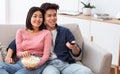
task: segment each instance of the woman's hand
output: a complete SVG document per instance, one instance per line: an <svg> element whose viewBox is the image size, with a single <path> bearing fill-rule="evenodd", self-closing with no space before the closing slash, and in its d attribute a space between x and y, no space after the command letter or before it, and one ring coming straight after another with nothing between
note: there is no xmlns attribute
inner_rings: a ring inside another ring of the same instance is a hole
<svg viewBox="0 0 120 74"><path fill-rule="evenodd" d="M24 51L21 56L24 58L29 57L30 57L30 53L28 51Z"/></svg>

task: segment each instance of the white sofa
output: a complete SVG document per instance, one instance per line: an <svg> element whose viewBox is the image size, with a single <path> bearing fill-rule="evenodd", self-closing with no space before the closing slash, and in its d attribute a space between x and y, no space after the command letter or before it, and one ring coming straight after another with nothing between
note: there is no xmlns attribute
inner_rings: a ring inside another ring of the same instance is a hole
<svg viewBox="0 0 120 74"><path fill-rule="evenodd" d="M111 62L112 58L112 54L107 51L99 46L91 42L90 41L83 38L82 37L80 30L78 26L79 25L73 24L66 24L62 25L70 29L74 35L76 39L76 41L83 50L82 57L82 63L91 69L94 73L95 74L110 74ZM15 34L17 29L23 27L25 27L25 25L0 25L0 44L1 42L4 47L1 49L4 51L8 45L11 41L12 40L15 38ZM2 51L0 51L2 55L3 57L3 53ZM79 59L78 57L77 59Z"/></svg>

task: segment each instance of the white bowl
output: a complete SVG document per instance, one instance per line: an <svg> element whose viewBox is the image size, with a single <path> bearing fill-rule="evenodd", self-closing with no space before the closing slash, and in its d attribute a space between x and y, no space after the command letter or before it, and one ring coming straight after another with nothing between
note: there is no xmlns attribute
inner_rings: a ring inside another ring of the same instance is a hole
<svg viewBox="0 0 120 74"><path fill-rule="evenodd" d="M23 57L21 61L25 67L29 67L32 68L33 66L33 68L37 66L40 62L40 57L33 56L29 56L31 57L24 58Z"/></svg>

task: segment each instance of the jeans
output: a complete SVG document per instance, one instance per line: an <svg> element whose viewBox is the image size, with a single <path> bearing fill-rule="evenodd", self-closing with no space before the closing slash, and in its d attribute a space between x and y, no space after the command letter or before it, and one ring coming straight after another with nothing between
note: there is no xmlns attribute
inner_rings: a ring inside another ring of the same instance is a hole
<svg viewBox="0 0 120 74"><path fill-rule="evenodd" d="M65 62L61 62L63 61L57 59L56 61L56 59L51 61L50 61L48 66L44 69L42 74L49 74L47 73L52 74L92 74L92 71L87 67L81 64L73 63L74 64L69 64Z"/></svg>
<svg viewBox="0 0 120 74"><path fill-rule="evenodd" d="M0 74L42 74L43 69L46 67L46 64L45 64L41 66L37 69L32 71L25 69L22 63L21 62L21 61L16 62L18 63L13 64L9 64L4 62L0 62Z"/></svg>
<svg viewBox="0 0 120 74"><path fill-rule="evenodd" d="M42 74L43 69L45 68L47 63L43 65L41 65L38 69L34 70L31 71L26 69L21 62L21 60L19 64L19 65L23 67L21 69L17 70L18 71L13 74Z"/></svg>
<svg viewBox="0 0 120 74"><path fill-rule="evenodd" d="M0 74L10 74L4 70L6 69L0 69Z"/></svg>
<svg viewBox="0 0 120 74"><path fill-rule="evenodd" d="M93 74L91 70L87 67L81 64L77 64L76 63L72 64L69 64L68 68L67 66L62 72L61 70L61 74Z"/></svg>
<svg viewBox="0 0 120 74"><path fill-rule="evenodd" d="M42 74L43 69L46 67L46 64L43 65L38 68L39 69L33 70L32 71L25 69L27 68L23 68L17 71L15 74Z"/></svg>
<svg viewBox="0 0 120 74"><path fill-rule="evenodd" d="M13 64L6 63L4 62L0 62L0 74L13 74L17 71L23 67L18 64L20 64L19 60L17 63Z"/></svg>
<svg viewBox="0 0 120 74"><path fill-rule="evenodd" d="M60 72L57 68L52 65L47 65L45 69L43 70L42 74L60 74Z"/></svg>

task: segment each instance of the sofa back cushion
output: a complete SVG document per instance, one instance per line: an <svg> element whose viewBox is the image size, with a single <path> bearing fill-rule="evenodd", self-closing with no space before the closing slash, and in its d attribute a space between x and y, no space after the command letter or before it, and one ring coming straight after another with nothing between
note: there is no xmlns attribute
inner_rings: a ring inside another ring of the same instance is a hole
<svg viewBox="0 0 120 74"><path fill-rule="evenodd" d="M15 36L17 29L25 27L25 25L0 25L0 33L1 35L0 40L0 44L1 42L4 47L4 49L6 49L11 41L16 38L15 37ZM83 40L80 30L79 26L76 24L60 24L63 26L70 29L70 30L73 34L75 37L77 43L82 49L83 44ZM72 57L75 58L77 60L81 60L81 55L78 57Z"/></svg>
<svg viewBox="0 0 120 74"><path fill-rule="evenodd" d="M11 41L15 38L15 36L17 29L24 27L26 25L0 25L0 33L1 37L0 35L0 41L4 47L5 49Z"/></svg>

